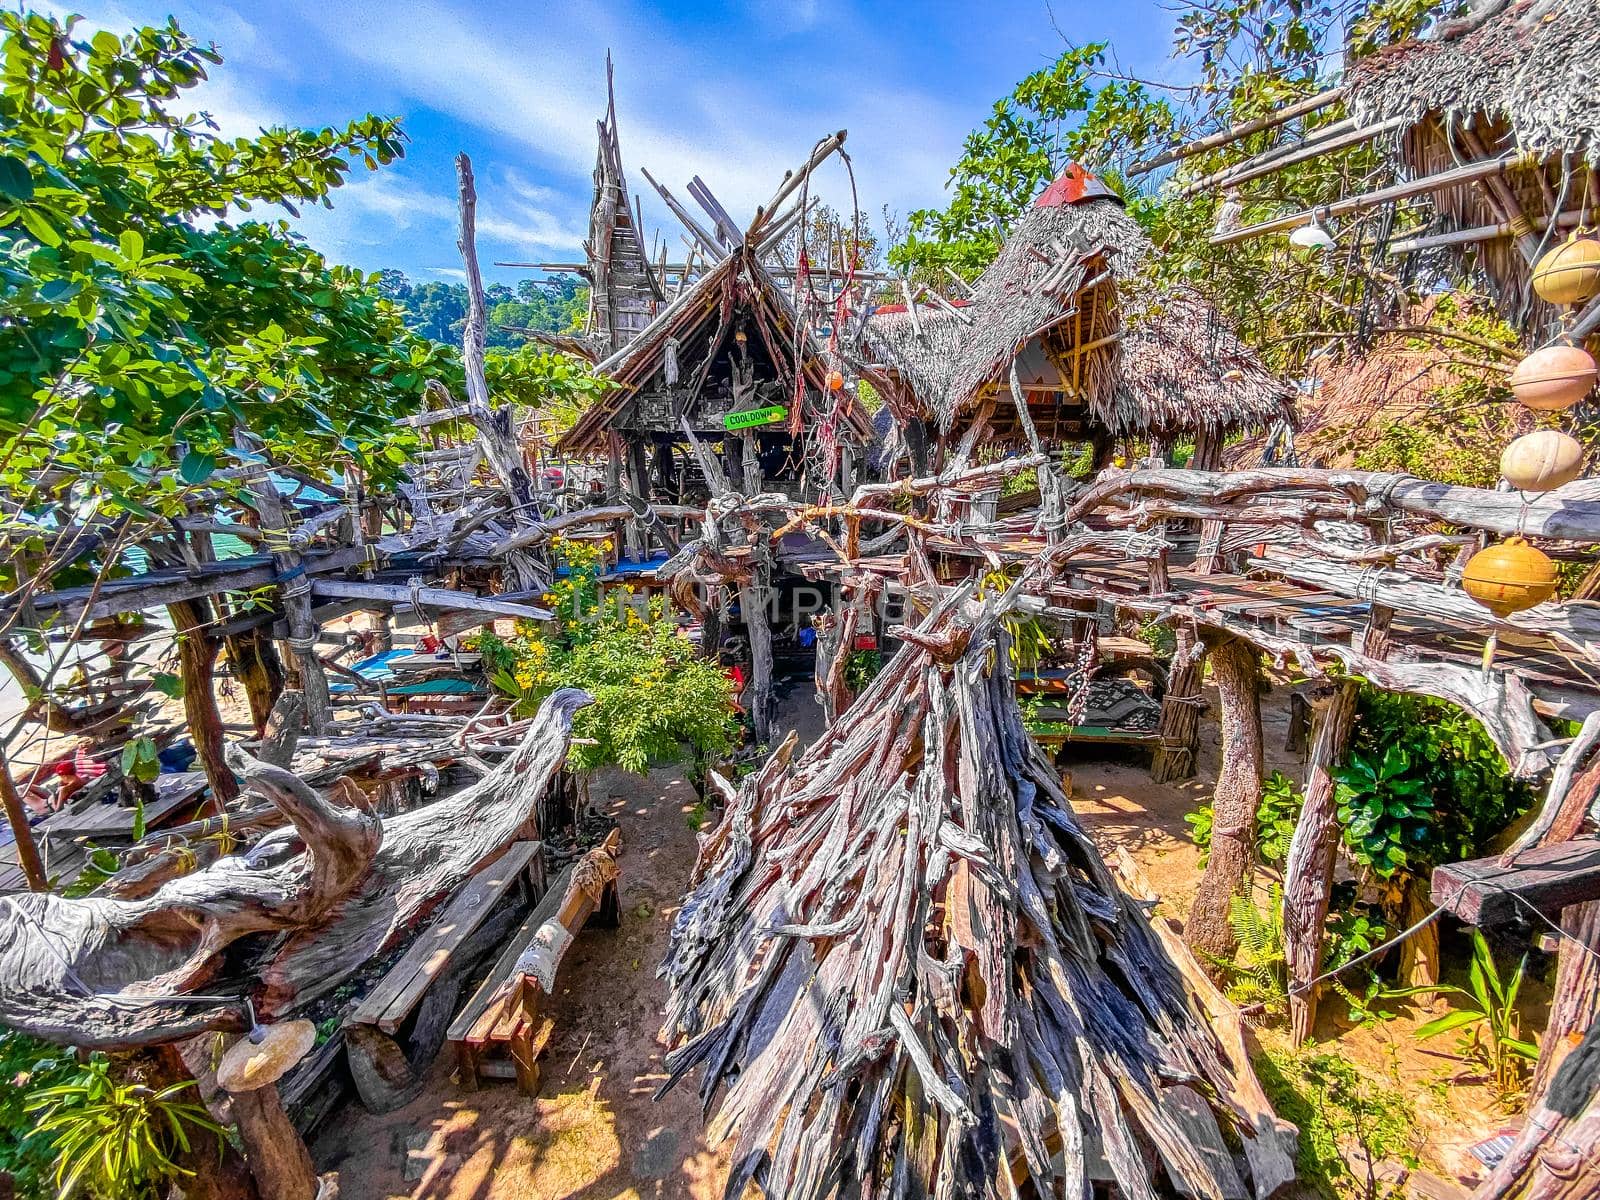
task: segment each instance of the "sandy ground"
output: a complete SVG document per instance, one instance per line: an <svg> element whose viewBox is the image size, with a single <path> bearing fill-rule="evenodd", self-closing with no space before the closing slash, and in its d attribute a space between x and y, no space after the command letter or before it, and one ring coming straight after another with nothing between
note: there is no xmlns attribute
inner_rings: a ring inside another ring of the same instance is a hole
<svg viewBox="0 0 1600 1200"><path fill-rule="evenodd" d="M507 1083L469 1094L452 1084L448 1056L440 1057L422 1096L401 1112L375 1117L351 1102L312 1146L320 1169L338 1169L344 1200L660 1200L719 1197L727 1168L725 1157L704 1144L694 1076L659 1102L651 1098L662 1075L662 1048L656 1040L665 988L653 975L691 868L695 845L693 792L677 770L661 770L644 779L610 772L595 781L591 795L621 823L623 923L619 931L587 930L563 967L555 1039L544 1056L540 1096L529 1102ZM1152 784L1140 756L1069 762L1075 806L1103 849L1128 844L1173 914L1186 913L1199 878L1198 856L1182 817L1205 798L1219 765L1216 722L1204 720L1197 779L1170 787ZM1351 1027L1336 996L1323 1004L1318 1038L1412 1098L1419 1115L1417 1148L1427 1166L1467 1182L1473 1176L1466 1148L1506 1123L1484 1088L1461 1082L1448 1037L1420 1044L1409 1035L1428 1013L1406 1014L1374 1028ZM1300 777L1301 762L1283 750L1287 725L1286 693L1278 688L1263 701L1267 766ZM803 742L815 735L820 718L803 683L784 697L782 726L799 725ZM1528 1014L1530 1028L1543 1023L1536 1010Z"/></svg>

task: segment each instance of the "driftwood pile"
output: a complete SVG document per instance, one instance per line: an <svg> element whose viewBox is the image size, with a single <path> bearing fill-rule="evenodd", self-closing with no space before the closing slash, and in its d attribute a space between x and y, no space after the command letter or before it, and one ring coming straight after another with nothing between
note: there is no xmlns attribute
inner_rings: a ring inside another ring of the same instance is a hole
<svg viewBox="0 0 1600 1200"><path fill-rule="evenodd" d="M439 902L521 834L567 754L572 715L591 699L579 689L561 689L546 700L514 752L483 778L448 798L384 820L372 813L361 790L342 778L324 793L287 769L232 749L231 763L249 792L271 803L292 825L269 834L249 849L168 881L144 898L66 898L48 893L10 895L0 907L0 1023L63 1044L118 1049L163 1043L203 1030L244 1028L247 997L263 1019L290 1013L330 991L386 947L394 944Z"/></svg>
<svg viewBox="0 0 1600 1200"><path fill-rule="evenodd" d="M1094 1181L1114 1182L1123 1196L1266 1197L1293 1175L1293 1136L1265 1110L1247 1068L1218 1041L1139 907L1121 891L1072 813L1054 769L1025 733L1013 693L1002 614L1011 595L979 603L965 587L939 604L846 714L794 762L792 738L733 793L726 817L705 843L661 973L670 982L668 1088L699 1065L713 1142L736 1133L729 1197L753 1181L786 1200L836 1195L1000 1196L1088 1196Z"/></svg>

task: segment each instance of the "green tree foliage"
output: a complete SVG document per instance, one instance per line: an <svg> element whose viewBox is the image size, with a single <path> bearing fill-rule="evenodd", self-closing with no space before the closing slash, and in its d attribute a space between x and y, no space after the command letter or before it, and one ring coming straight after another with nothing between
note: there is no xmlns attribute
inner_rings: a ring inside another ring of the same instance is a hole
<svg viewBox="0 0 1600 1200"><path fill-rule="evenodd" d="M1212 186L1183 197L1181 186L1278 143L1283 130L1265 132L1128 182L1128 168L1163 146L1229 127L1323 90L1337 63L1414 35L1437 7L1425 0L1340 0L1322 7L1278 0L1184 0L1175 7L1175 43L1193 81L1176 87L1131 78L1118 68L1109 44L1070 45L1050 66L1031 73L997 103L985 124L969 135L951 174L948 205L911 213L907 237L889 251L891 265L934 282L946 266L971 279L993 259L1008 229L1034 197L1071 162L1080 162L1120 193L1161 252L1142 265L1157 285L1189 284L1208 296L1275 368L1299 370L1325 340L1361 337L1375 295L1391 310L1406 300L1391 279L1370 273L1360 256L1291 249L1281 236L1214 248L1208 242L1225 204L1239 223L1329 203L1355 178L1380 185L1388 168L1376 149L1362 145L1287 168L1231 198ZM1300 120L1298 128L1308 134L1347 115L1334 105ZM1359 221L1340 230L1340 244L1372 236Z"/></svg>
<svg viewBox="0 0 1600 1200"><path fill-rule="evenodd" d="M319 463L342 457L377 472L400 457L392 419L415 405L426 383L397 314L366 275L328 264L279 221L239 220L256 206L323 203L357 163L373 169L403 153L401 132L393 120L368 115L339 130L274 129L251 139L224 139L201 117L178 107L219 58L174 25L78 40L69 22L10 11L0 16L4 37L0 137L0 425L5 441L0 485L27 495L34 510L70 499L74 511L153 513L185 486L205 483L228 457L235 425L248 425L278 462Z"/></svg>
<svg viewBox="0 0 1600 1200"><path fill-rule="evenodd" d="M704 660L664 614L659 599L641 611L626 592L613 591L602 604L599 582L601 552L591 544L557 539L552 549L563 572L546 598L556 617L547 629L526 624L508 641L484 632L476 641L495 686L513 698L518 713L530 716L547 695L561 687L583 687L596 701L576 715L570 765L582 771L614 764L635 773L681 758L687 748L699 762L724 756L733 748L732 683L715 663Z"/></svg>
<svg viewBox="0 0 1600 1200"><path fill-rule="evenodd" d="M1336 795L1346 848L1353 861L1385 879L1401 871L1418 872L1438 864L1482 855L1490 840L1533 802L1531 788L1511 776L1500 753L1476 720L1447 702L1387 693L1363 686L1347 763L1335 771Z"/></svg>
<svg viewBox="0 0 1600 1200"><path fill-rule="evenodd" d="M487 348L519 348L528 341L522 330L555 333L579 333L587 314L589 288L576 276L559 273L544 280L521 280L513 287L500 283L489 284L485 290L488 321ZM452 346L460 344L468 306L468 293L464 284L433 281L414 283L401 271L390 269L381 272L381 291L400 308L407 328L426 339Z"/></svg>

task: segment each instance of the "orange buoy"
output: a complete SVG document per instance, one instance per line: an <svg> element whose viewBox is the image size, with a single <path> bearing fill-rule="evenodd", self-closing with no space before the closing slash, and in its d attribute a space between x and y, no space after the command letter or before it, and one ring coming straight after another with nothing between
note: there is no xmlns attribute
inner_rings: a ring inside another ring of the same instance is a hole
<svg viewBox="0 0 1600 1200"><path fill-rule="evenodd" d="M1594 385L1597 373L1596 360L1580 347L1565 345L1552 345L1536 351L1521 360L1509 375L1508 384L1517 399L1531 409L1545 411L1569 408L1584 398Z"/></svg>
<svg viewBox="0 0 1600 1200"><path fill-rule="evenodd" d="M1545 253L1534 267L1531 279L1535 291L1543 299L1553 304L1572 305L1584 303L1600 293L1600 240L1574 235Z"/></svg>
<svg viewBox="0 0 1600 1200"><path fill-rule="evenodd" d="M827 373L826 382L830 391L838 392L844 388L844 377L840 371L833 370Z"/></svg>
<svg viewBox="0 0 1600 1200"><path fill-rule="evenodd" d="M1556 567L1551 559L1520 536L1513 536L1476 553L1467 563L1463 575L1463 587L1471 597L1503 619L1550 599L1556 588Z"/></svg>
<svg viewBox="0 0 1600 1200"><path fill-rule="evenodd" d="M1542 492L1555 489L1579 477L1583 469L1584 449L1577 440L1560 431L1545 429L1517 438L1506 447L1500 458L1500 474L1517 489L1527 492Z"/></svg>

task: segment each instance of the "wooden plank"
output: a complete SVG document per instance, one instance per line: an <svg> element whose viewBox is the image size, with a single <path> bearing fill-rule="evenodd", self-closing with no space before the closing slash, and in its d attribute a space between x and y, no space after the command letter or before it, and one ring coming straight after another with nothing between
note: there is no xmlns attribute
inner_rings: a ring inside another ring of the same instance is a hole
<svg viewBox="0 0 1600 1200"><path fill-rule="evenodd" d="M373 1025L389 1035L397 1033L432 981L447 968L455 951L466 941L525 872L542 847L537 841L520 841L482 871L451 899L432 924L413 944L351 1016L351 1023Z"/></svg>
<svg viewBox="0 0 1600 1200"><path fill-rule="evenodd" d="M1462 920L1475 925L1495 925L1525 912L1526 906L1551 916L1568 906L1600 898L1600 838L1586 837L1527 850L1509 865L1502 865L1498 857L1472 860L1441 866L1433 871L1431 887L1432 899Z"/></svg>
<svg viewBox="0 0 1600 1200"><path fill-rule="evenodd" d="M519 957L541 925L555 915L571 879L573 866L569 865L546 891L528 917L509 939L504 950L480 985L454 1018L447 1034L447 1042L457 1042L464 1040L499 985L507 979Z"/></svg>
<svg viewBox="0 0 1600 1200"><path fill-rule="evenodd" d="M387 602L410 604L413 600L427 606L438 609L476 611L540 621L551 619L553 614L546 610L528 605L504 601L494 596L484 596L437 587L419 587L415 589L405 584L343 579L317 579L312 584L313 594L324 597L379 600Z"/></svg>

